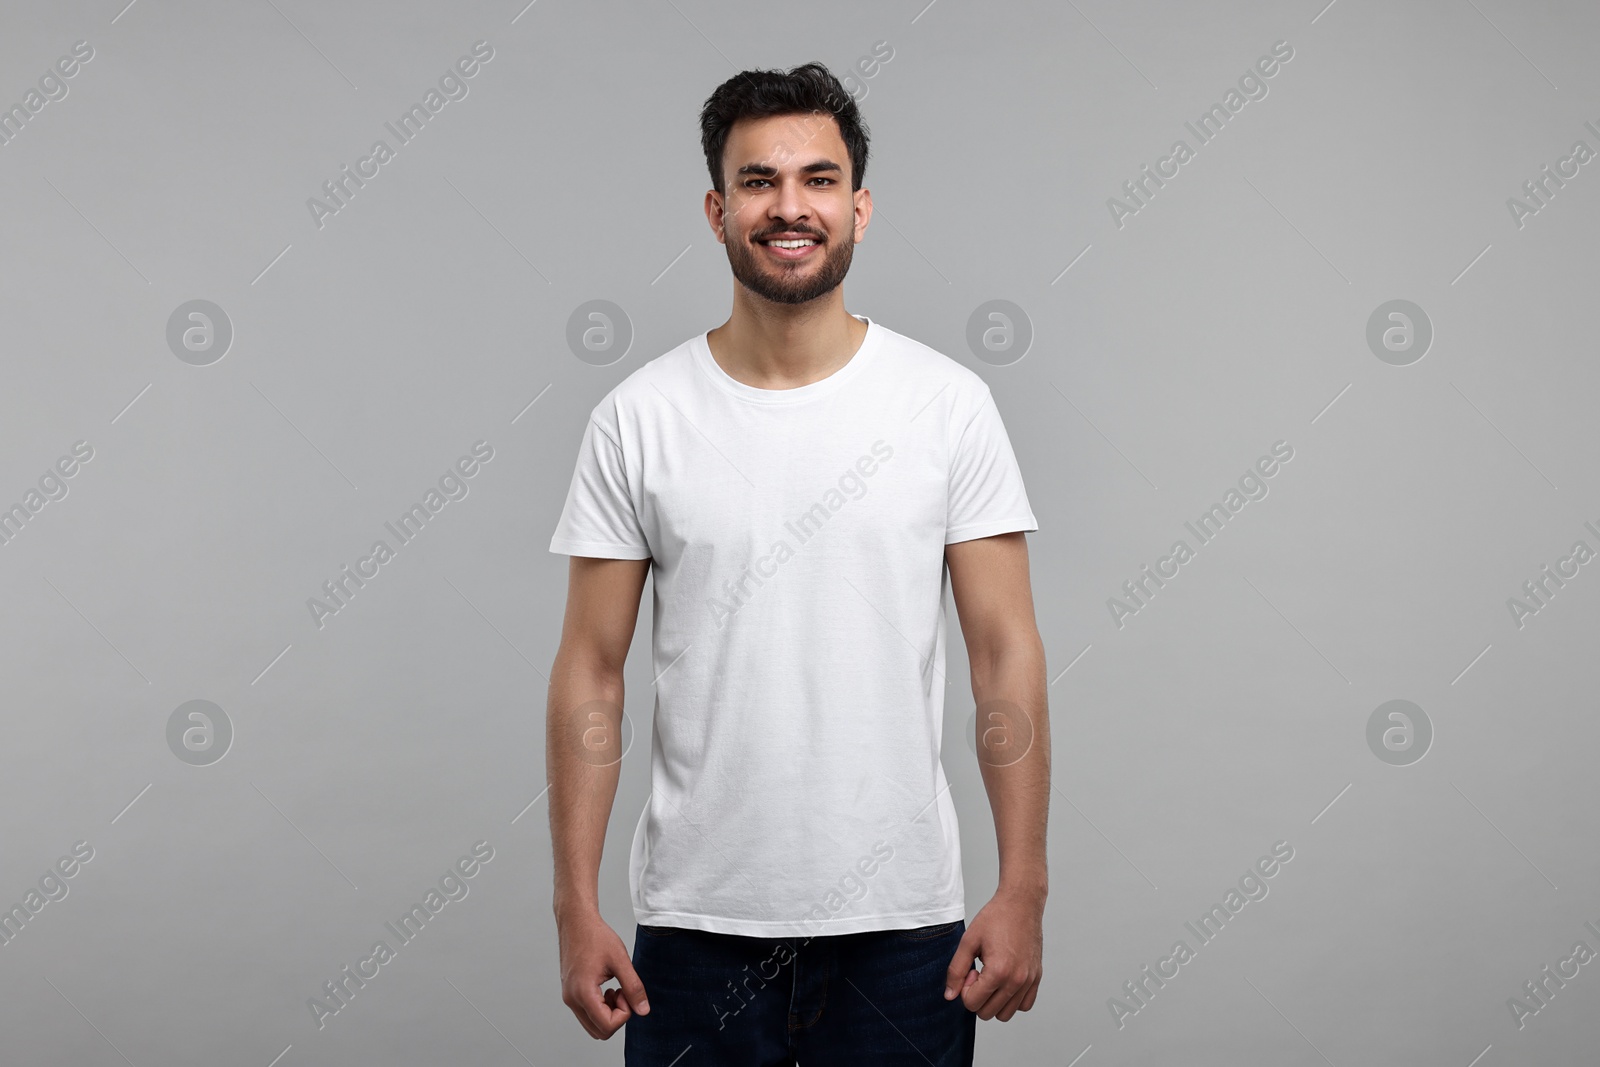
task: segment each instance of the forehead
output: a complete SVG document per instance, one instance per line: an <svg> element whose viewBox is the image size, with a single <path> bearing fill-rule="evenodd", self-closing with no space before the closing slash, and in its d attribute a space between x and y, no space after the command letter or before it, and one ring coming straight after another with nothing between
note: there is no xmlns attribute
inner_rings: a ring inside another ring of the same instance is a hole
<svg viewBox="0 0 1600 1067"><path fill-rule="evenodd" d="M850 166L849 154L834 116L828 112L800 113L741 119L732 126L724 150L723 166L726 173L737 173L740 168L752 164L773 167L781 171L796 170L809 164L824 161L836 162L847 174Z"/></svg>

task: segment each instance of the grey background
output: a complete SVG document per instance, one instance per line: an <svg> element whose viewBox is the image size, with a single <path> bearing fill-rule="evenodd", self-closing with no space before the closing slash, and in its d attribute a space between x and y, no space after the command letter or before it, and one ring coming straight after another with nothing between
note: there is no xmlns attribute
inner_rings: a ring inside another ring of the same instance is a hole
<svg viewBox="0 0 1600 1067"><path fill-rule="evenodd" d="M1029 540L1055 733L1045 977L1033 1012L979 1025L979 1064L1549 1064L1593 1056L1600 980L1591 964L1520 1030L1506 1002L1597 924L1594 681L1600 579L1589 565L1520 629L1505 602L1600 521L1592 299L1600 163L1589 165L1520 229L1505 202L1600 123L1596 8L1576 0L1292 3L710 3L214 4L5 4L0 99L9 108L79 39L96 54L0 153L4 389L0 396L0 504L10 506L81 439L95 455L1 552L0 901L9 909L78 840L95 854L0 955L0 1059L27 1064L621 1064L623 1039L592 1042L559 1000L544 797L543 700L562 615L567 559L547 552L587 410L624 375L727 315L732 279L704 219L697 109L736 70L823 60L842 76L883 40L894 58L855 83L875 141L866 180L879 209L846 286L847 305L983 373L1007 422L1041 527ZM1279 839L1296 850L1271 887L1119 1030L1106 1004ZM306 1004L479 839L495 849L470 886L321 1030ZM305 604L480 439L495 455L418 538L319 630ZM1106 603L1280 439L1295 457L1136 617L1117 627ZM1295 57L1145 208L1118 229L1105 205L1280 39ZM321 230L304 205L481 38L495 57ZM604 914L631 944L626 847L648 787L649 611L643 612L626 679L634 728L602 871ZM962 825L970 917L996 878L992 823L972 750L957 739L972 710L963 649L952 628L945 759ZM1392 298L1418 303L1435 330L1424 359L1393 367L1366 346L1367 317ZM624 358L597 368L567 348L568 316L594 298L623 307L636 335ZM1367 747L1368 717L1391 698L1422 707L1435 733L1426 759L1394 767ZM1014 301L1035 331L1025 358L994 367L966 347L968 317L988 299ZM190 299L215 301L235 332L223 359L193 367L166 345L168 316ZM235 734L223 760L193 767L167 747L173 709L198 698L223 708Z"/></svg>

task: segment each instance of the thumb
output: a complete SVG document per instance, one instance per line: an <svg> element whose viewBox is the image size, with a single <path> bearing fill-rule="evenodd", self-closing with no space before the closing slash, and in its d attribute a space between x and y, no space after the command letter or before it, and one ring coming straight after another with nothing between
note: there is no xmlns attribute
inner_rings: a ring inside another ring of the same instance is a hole
<svg viewBox="0 0 1600 1067"><path fill-rule="evenodd" d="M949 1001L962 993L970 973L973 969L973 962L978 953L980 945L980 938L973 927L969 926L958 944L955 954L947 970L944 998Z"/></svg>
<svg viewBox="0 0 1600 1067"><path fill-rule="evenodd" d="M633 1012L639 1015L649 1014L649 1007L646 991L643 983L632 966L629 958L625 954L613 962L613 969L620 985L620 992Z"/></svg>

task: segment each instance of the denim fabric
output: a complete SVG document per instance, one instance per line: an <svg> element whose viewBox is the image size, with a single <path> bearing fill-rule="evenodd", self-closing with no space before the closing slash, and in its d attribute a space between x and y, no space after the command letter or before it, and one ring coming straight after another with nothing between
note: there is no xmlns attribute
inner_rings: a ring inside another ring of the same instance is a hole
<svg viewBox="0 0 1600 1067"><path fill-rule="evenodd" d="M651 1013L633 1017L624 1025L626 1067L902 1067L971 1067L977 1018L958 998L944 1000L945 974L967 925L958 921L919 928L812 937L759 938L657 926L637 926L632 961L647 991Z"/></svg>

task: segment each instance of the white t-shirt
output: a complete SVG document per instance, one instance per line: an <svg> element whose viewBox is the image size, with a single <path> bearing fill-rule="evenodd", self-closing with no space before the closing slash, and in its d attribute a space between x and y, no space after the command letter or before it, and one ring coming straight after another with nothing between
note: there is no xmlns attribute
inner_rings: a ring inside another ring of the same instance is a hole
<svg viewBox="0 0 1600 1067"><path fill-rule="evenodd" d="M635 829L630 864L632 902L637 922L751 936L816 936L932 925L966 917L957 818L939 756L946 684L945 544L1037 527L1013 451L987 385L975 372L918 342L858 315L869 327L858 352L833 375L796 389L768 390L741 383L720 369L702 333L642 366L613 388L591 412L551 552L654 561L653 676L657 678L651 757L652 790Z"/></svg>

